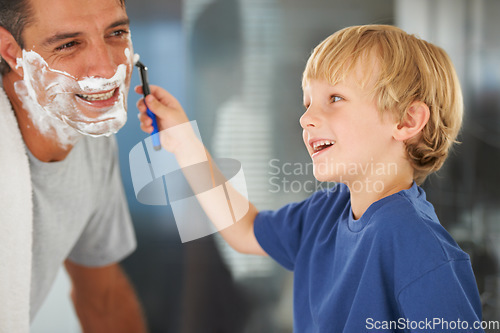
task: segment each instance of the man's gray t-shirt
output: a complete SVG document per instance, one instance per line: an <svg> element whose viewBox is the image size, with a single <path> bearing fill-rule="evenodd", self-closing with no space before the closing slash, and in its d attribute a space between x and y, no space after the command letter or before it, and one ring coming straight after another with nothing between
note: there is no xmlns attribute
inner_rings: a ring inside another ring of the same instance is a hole
<svg viewBox="0 0 500 333"><path fill-rule="evenodd" d="M48 163L41 162L28 152L29 157L33 190L33 249L30 310L32 321L47 295L63 262L68 259L75 263L86 266L104 266L121 260L135 249L136 241L120 175L118 160L116 139L112 136L98 138L84 137L77 143L63 161Z"/></svg>

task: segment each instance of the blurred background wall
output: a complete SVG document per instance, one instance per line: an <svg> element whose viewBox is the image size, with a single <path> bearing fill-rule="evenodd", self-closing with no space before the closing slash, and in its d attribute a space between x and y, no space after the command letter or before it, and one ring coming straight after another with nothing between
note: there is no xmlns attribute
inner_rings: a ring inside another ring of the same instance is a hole
<svg viewBox="0 0 500 333"><path fill-rule="evenodd" d="M424 186L443 224L471 256L483 304L484 320L500 320L500 187L500 42L499 1L495 0L194 0L127 0L135 50L149 69L151 83L163 86L179 99L192 119L197 120L203 140L215 156L236 158L242 162L251 199L259 209L273 209L291 201L302 200L318 189L329 185L314 182L309 158L303 146L298 120L302 112L301 73L312 48L333 32L346 26L373 23L393 24L441 46L449 53L457 68L463 86L466 109L464 127L457 147L442 171L428 179ZM129 150L146 136L138 128L135 104L139 96L132 92L129 96L129 122L118 134L123 179L138 238L138 250L123 263L141 298L151 332L214 333L279 333L292 332L292 275L266 258L238 255L224 244L216 235L181 244L170 207L144 206L136 201L131 182L128 160ZM32 332L80 332L69 302L67 277L62 271L49 298L32 325ZM132 85L139 84L138 75L134 73Z"/></svg>

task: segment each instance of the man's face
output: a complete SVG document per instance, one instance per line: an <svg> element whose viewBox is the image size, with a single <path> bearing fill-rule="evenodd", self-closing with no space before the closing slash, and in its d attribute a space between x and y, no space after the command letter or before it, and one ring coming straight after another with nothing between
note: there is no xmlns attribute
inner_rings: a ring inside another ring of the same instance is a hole
<svg viewBox="0 0 500 333"><path fill-rule="evenodd" d="M39 117L33 113L46 112L51 116L59 119L79 132L88 135L108 135L117 131L126 122L126 101L132 70L133 51L129 30L129 22L125 9L118 0L30 0L33 13L33 22L24 29L23 36L25 49L17 64L23 68L24 78L16 87L16 91L33 118Z"/></svg>

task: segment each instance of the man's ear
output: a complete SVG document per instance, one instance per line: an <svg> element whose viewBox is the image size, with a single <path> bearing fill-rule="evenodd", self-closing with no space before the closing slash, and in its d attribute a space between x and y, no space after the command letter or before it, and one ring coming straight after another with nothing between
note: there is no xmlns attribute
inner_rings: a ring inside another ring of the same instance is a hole
<svg viewBox="0 0 500 333"><path fill-rule="evenodd" d="M430 115L430 111L428 106L424 103L420 101L413 101L408 108L406 115L400 122L395 130L394 128L393 137L398 141L404 141L412 138L419 134L427 123L429 119Z"/></svg>
<svg viewBox="0 0 500 333"><path fill-rule="evenodd" d="M22 57L22 50L10 32L5 29L4 27L0 27L0 55L8 64L11 68L11 70L17 72L18 75L23 76L22 68L16 68L17 64L17 58Z"/></svg>

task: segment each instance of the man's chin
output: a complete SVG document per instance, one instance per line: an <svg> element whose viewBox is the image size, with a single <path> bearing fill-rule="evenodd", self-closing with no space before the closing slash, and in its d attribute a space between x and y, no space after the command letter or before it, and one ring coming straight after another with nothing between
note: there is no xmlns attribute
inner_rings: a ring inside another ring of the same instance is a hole
<svg viewBox="0 0 500 333"><path fill-rule="evenodd" d="M78 132L83 135L95 137L105 136L109 136L116 133L125 125L127 119L126 114L120 118L113 118L107 119L100 121L93 122L73 121L67 118L65 121L67 124Z"/></svg>

